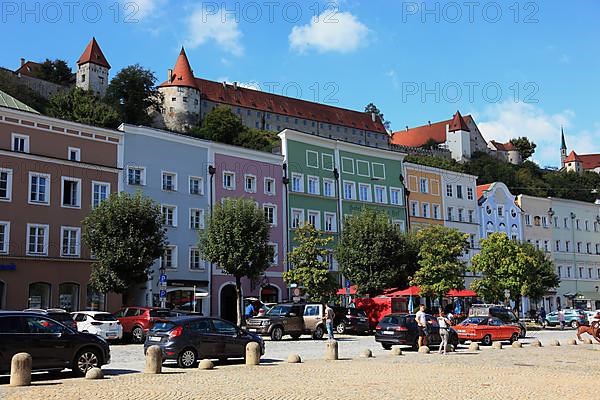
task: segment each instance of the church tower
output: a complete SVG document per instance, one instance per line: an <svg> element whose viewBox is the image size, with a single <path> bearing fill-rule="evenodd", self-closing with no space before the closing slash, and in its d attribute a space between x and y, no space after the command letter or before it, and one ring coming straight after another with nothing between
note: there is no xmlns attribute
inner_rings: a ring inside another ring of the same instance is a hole
<svg viewBox="0 0 600 400"><path fill-rule="evenodd" d="M110 68L111 68L95 38L92 39L77 62L78 68L76 76L76 86L85 90L89 90L101 97L105 95L108 84L108 77Z"/></svg>
<svg viewBox="0 0 600 400"><path fill-rule="evenodd" d="M564 135L564 131L562 127L561 128L561 145L560 149L561 163L561 168L565 168L565 161L567 157L567 149Z"/></svg>

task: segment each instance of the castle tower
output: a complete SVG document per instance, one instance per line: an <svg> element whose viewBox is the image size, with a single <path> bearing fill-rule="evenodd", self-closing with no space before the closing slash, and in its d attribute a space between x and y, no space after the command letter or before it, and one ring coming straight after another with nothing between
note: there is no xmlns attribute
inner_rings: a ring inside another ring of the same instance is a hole
<svg viewBox="0 0 600 400"><path fill-rule="evenodd" d="M446 145L452 154L452 158L459 162L463 162L471 158L470 129L459 111L457 111L449 125L447 126L446 139Z"/></svg>
<svg viewBox="0 0 600 400"><path fill-rule="evenodd" d="M76 76L76 86L83 89L92 91L101 97L105 95L108 84L108 79L110 66L94 37L92 39L77 62L78 68Z"/></svg>
<svg viewBox="0 0 600 400"><path fill-rule="evenodd" d="M167 81L159 86L159 90L163 96L162 118L164 127L171 130L180 131L186 131L200 124L200 91L197 86L193 71L190 66L187 56L183 46L173 69L168 71Z"/></svg>
<svg viewBox="0 0 600 400"><path fill-rule="evenodd" d="M564 131L562 127L561 128L561 145L560 149L561 161L561 168L565 168L565 161L567 157L567 148L564 135Z"/></svg>

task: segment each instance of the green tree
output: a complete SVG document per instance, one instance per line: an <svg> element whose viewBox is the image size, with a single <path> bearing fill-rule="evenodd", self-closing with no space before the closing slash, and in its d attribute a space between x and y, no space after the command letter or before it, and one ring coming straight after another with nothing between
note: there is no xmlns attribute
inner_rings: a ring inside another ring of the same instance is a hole
<svg viewBox="0 0 600 400"><path fill-rule="evenodd" d="M441 297L445 295L451 290L464 288L464 275L466 268L466 264L461 258L469 249L468 235L447 227L437 225L424 228L416 233L416 239L419 244L419 262L420 269L413 275L412 284L419 286L422 295Z"/></svg>
<svg viewBox="0 0 600 400"><path fill-rule="evenodd" d="M247 148L262 151L271 152L273 148L279 144L279 138L272 132L245 127L243 131L242 130L236 139L235 137L233 144Z"/></svg>
<svg viewBox="0 0 600 400"><path fill-rule="evenodd" d="M387 288L394 287L401 279L407 263L406 257L409 244L407 238L402 234L397 226L391 223L387 214L370 209L363 208L359 213L355 213L345 221L343 233L335 249L335 255L342 272L352 283L357 285L361 294L375 295Z"/></svg>
<svg viewBox="0 0 600 400"><path fill-rule="evenodd" d="M386 130L390 130L391 123L392 122L385 119L384 115L378 107L373 103L369 103L365 108L365 113L371 114L375 114L379 118L381 122L384 126Z"/></svg>
<svg viewBox="0 0 600 400"><path fill-rule="evenodd" d="M293 265L290 271L284 272L283 277L284 281L288 284L297 284L303 288L303 291L311 301L325 301L335 293L338 285L334 277L329 271L329 266L327 260L328 251L327 246L333 241L333 237L323 237L321 233L314 227L310 224L306 223L304 225L296 229L294 240L298 245L292 251L288 253L288 260Z"/></svg>
<svg viewBox="0 0 600 400"><path fill-rule="evenodd" d="M433 150L435 150L439 149L439 145L437 141L435 139L431 138L427 140L423 146L426 149Z"/></svg>
<svg viewBox="0 0 600 400"><path fill-rule="evenodd" d="M511 265L517 257L517 246L516 242L511 240L506 234L500 233L494 233L481 241L481 251L472 258L471 263L470 270L474 272L482 274L482 277L475 279L471 286L474 290L488 302L496 303L504 300L505 280L502 274L510 269Z"/></svg>
<svg viewBox="0 0 600 400"><path fill-rule="evenodd" d="M509 142L515 146L521 157L523 161L527 159L533 155L537 146L534 142L530 141L527 137L519 137L517 138L513 138Z"/></svg>
<svg viewBox="0 0 600 400"><path fill-rule="evenodd" d="M34 76L41 79L58 84L65 84L69 82L72 77L73 73L71 69L68 65L66 61L59 59L54 60L46 59L40 66L39 70L34 70Z"/></svg>
<svg viewBox="0 0 600 400"><path fill-rule="evenodd" d="M241 280L245 277L251 280L257 280L270 265L274 255L272 246L269 245L270 226L262 210L257 207L253 200L243 199L231 199L217 204L211 215L205 231L201 234L199 246L205 260L218 265L225 273L234 276L236 284L237 304L237 321L239 327L242 323L242 313Z"/></svg>
<svg viewBox="0 0 600 400"><path fill-rule="evenodd" d="M217 106L206 115L200 128L195 128L189 133L190 135L226 144L234 144L242 132L246 131L247 129L243 124L241 118L232 112L229 106Z"/></svg>
<svg viewBox="0 0 600 400"><path fill-rule="evenodd" d="M134 285L147 281L147 276L154 261L163 254L166 241L166 232L163 226L162 216L159 207L152 200L138 193L134 195L123 193L113 194L90 212L83 222L83 241L95 256L93 264L90 282L94 288L102 292L112 292L124 294Z"/></svg>
<svg viewBox="0 0 600 400"><path fill-rule="evenodd" d="M39 112L44 112L48 101L37 92L34 91L22 83L17 76L9 71L0 70L0 90L15 98L30 107Z"/></svg>
<svg viewBox="0 0 600 400"><path fill-rule="evenodd" d="M124 67L111 81L106 92L105 101L118 111L122 122L138 125L146 125L152 123L151 112L158 111L162 103L162 96L155 85L157 79L153 72L137 64Z"/></svg>
<svg viewBox="0 0 600 400"><path fill-rule="evenodd" d="M57 93L50 100L46 108L46 114L50 116L89 125L108 128L116 128L119 124L119 115L112 107L102 102L99 97L90 91L75 87L70 90Z"/></svg>

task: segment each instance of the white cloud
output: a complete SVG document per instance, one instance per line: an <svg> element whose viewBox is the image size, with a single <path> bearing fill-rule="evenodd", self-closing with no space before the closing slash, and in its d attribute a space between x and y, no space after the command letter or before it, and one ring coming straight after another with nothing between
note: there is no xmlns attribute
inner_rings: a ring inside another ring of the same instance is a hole
<svg viewBox="0 0 600 400"><path fill-rule="evenodd" d="M318 16L312 18L309 24L301 26L294 26L289 36L289 40L291 49L300 53L305 53L312 48L320 53L332 52L347 53L355 51L366 43L370 32L367 26L360 22L357 17L348 12L339 12L339 9L330 9L325 11Z"/></svg>
<svg viewBox="0 0 600 400"><path fill-rule="evenodd" d="M576 114L571 110L566 110L553 114L546 113L543 109L532 104L524 103L505 102L488 106L483 112L477 114L476 119L479 127L486 140L495 140L501 142L506 142L515 137L525 136L537 144L536 152L532 158L542 166L559 166L560 160L560 130L563 125L569 152L573 150L581 154L600 152L600 144L597 139L600 135L600 126L596 125L591 129L579 130L570 130Z"/></svg>
<svg viewBox="0 0 600 400"><path fill-rule="evenodd" d="M256 90L262 90L259 82L257 81L250 81L246 82L236 82L239 87ZM232 81L227 77L220 77L215 81L220 82L225 82L230 85L234 85L234 81Z"/></svg>
<svg viewBox="0 0 600 400"><path fill-rule="evenodd" d="M242 33L237 22L234 18L223 18L222 12L210 13L206 12L205 7L200 7L191 13L186 22L187 26L187 31L186 46L193 49L210 41L213 41L225 51L235 56L242 56L244 52L244 48L241 42Z"/></svg>
<svg viewBox="0 0 600 400"><path fill-rule="evenodd" d="M122 8L121 12L124 14L124 18L139 20L154 16L153 14L158 10L163 7L167 5L168 0L121 0Z"/></svg>
<svg viewBox="0 0 600 400"><path fill-rule="evenodd" d="M399 79L397 73L395 69L391 69L386 72L386 76L390 79L394 88L397 89L401 86L400 85Z"/></svg>

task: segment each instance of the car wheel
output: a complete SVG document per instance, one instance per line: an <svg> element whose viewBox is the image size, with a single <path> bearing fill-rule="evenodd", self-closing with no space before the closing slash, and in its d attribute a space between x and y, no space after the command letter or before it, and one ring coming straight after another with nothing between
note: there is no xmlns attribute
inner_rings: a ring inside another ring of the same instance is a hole
<svg viewBox="0 0 600 400"><path fill-rule="evenodd" d="M570 325L573 329L577 329L579 327L579 323L575 320L573 320L570 324Z"/></svg>
<svg viewBox="0 0 600 400"><path fill-rule="evenodd" d="M418 351L419 348L418 343L418 337L417 335L414 339L412 344L411 347L413 351Z"/></svg>
<svg viewBox="0 0 600 400"><path fill-rule="evenodd" d="M185 348L179 355L177 359L178 366L182 368L190 368L194 366L197 360L197 356L195 351L194 350L190 348Z"/></svg>
<svg viewBox="0 0 600 400"><path fill-rule="evenodd" d="M323 338L324 334L323 327L320 325L316 327L314 332L313 333L313 339L317 340L321 340Z"/></svg>
<svg viewBox="0 0 600 400"><path fill-rule="evenodd" d="M297 334L292 334L290 335L293 340L297 340L299 339L301 335L296 333Z"/></svg>
<svg viewBox="0 0 600 400"><path fill-rule="evenodd" d="M481 340L482 345L486 346L490 346L492 344L492 340L491 335L488 334L483 337L482 342Z"/></svg>
<svg viewBox="0 0 600 400"><path fill-rule="evenodd" d="M271 340L276 341L280 341L282 338L284 333L282 328L280 327L276 327L272 330L271 335Z"/></svg>
<svg viewBox="0 0 600 400"><path fill-rule="evenodd" d="M381 344L383 348L383 349L387 350L391 350L392 346L392 344L386 343L381 343Z"/></svg>
<svg viewBox="0 0 600 400"><path fill-rule="evenodd" d="M456 335L451 338L450 343L456 351L459 345L459 341L458 336L457 337Z"/></svg>
<svg viewBox="0 0 600 400"><path fill-rule="evenodd" d="M336 332L339 334L344 334L346 331L346 326L344 322L342 321L336 325Z"/></svg>
<svg viewBox="0 0 600 400"><path fill-rule="evenodd" d="M99 367L101 366L99 351L95 349L90 348L86 348L78 352L73 363L72 369L74 374L77 376L84 376L89 369Z"/></svg>
<svg viewBox="0 0 600 400"><path fill-rule="evenodd" d="M518 341L519 337L519 335L517 333L513 333L510 339L510 342L511 344L517 341Z"/></svg>
<svg viewBox="0 0 600 400"><path fill-rule="evenodd" d="M132 342L136 344L138 344L143 343L144 337L144 332L142 328L138 326L139 327L135 327L132 331Z"/></svg>

